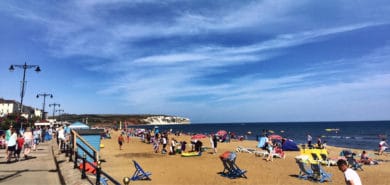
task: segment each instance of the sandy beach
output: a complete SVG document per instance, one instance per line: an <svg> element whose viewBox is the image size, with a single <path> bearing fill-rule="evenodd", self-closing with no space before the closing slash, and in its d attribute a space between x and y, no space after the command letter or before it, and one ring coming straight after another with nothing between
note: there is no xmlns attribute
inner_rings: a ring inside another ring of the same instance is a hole
<svg viewBox="0 0 390 185"><path fill-rule="evenodd" d="M122 150L119 150L117 139L119 132L112 132L112 139L105 139L101 141L104 146L101 150L101 159L106 161L102 163L102 169L121 182L124 177L131 177L135 170L132 160L136 160L141 165L144 170L152 173L151 177L152 181L131 181L130 184L141 185L213 185L217 184L224 185L236 184L237 185L254 185L281 184L279 185L291 184L296 185L313 184L314 182L297 178L299 170L294 157L299 155L300 152L291 152L287 151L286 159L275 158L272 162L268 162L261 157L257 157L252 153L237 153L236 164L242 169L247 170L246 178L230 179L217 174L223 170L223 166L218 156L226 151L235 151L238 145L250 148L256 148L256 141L233 141L229 143L218 143L218 153L215 155L208 153L212 150L205 151L202 156L192 157L181 157L181 155L172 155L157 153L153 151L152 144L146 144L136 137L132 137L129 143L125 142ZM390 179L388 176L390 169L389 155L377 156L375 151L368 151L370 157L383 161L378 165L363 165L364 171L357 170L363 184L375 184L380 185L390 184ZM325 171L332 174L332 182L325 182L325 184L345 184L343 174L338 170L337 166L332 166L328 167L324 166ZM340 151L345 148L340 148L328 146L329 155L332 159L338 157ZM173 137L178 141L190 141L190 136L184 135L178 137L171 134L170 139ZM205 146L210 147L209 139L207 138L201 140ZM360 154L361 150L352 149L353 152Z"/></svg>

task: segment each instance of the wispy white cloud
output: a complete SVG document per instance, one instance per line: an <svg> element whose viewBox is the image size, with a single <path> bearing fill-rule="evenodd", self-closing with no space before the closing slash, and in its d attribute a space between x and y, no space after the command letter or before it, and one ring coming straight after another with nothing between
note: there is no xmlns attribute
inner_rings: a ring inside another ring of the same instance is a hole
<svg viewBox="0 0 390 185"><path fill-rule="evenodd" d="M382 47L368 54L361 54L357 57L344 56L303 66L299 70L269 75L246 67L262 64L272 70L273 62L285 55L289 49L312 43L319 43L347 33L388 25L389 19L385 14L380 18L384 8L373 16L367 13L363 16L345 17L345 19L310 23L310 11L316 11L313 1L252 1L248 3L223 4L199 9L175 8L177 1L126 1L122 0L108 1L71 1L43 7L33 4L3 3L0 9L9 15L37 26L43 33L34 40L45 44L44 49L54 58L58 58L69 63L83 63L86 70L92 71L98 75L107 75L106 81L100 82L100 86L92 88L95 93L102 96L120 97L130 109L148 112L166 111L200 115L197 111L223 115L231 111L247 110L247 118L279 111L285 113L294 109L297 113L291 114L291 118L303 115L302 111L298 112L295 107L302 107L319 112L334 105L334 112L346 107L342 102L348 98L348 106L372 106L383 97L389 97L383 93L389 91L389 65L385 61L389 60L389 47ZM138 17L132 17L132 8L142 5L160 5L173 14L162 14L165 12L149 12L165 19L149 19L147 14L139 21ZM358 11L351 8L344 8L348 3L333 11L340 13L335 17ZM244 38L238 42L226 42L232 34ZM127 19L115 19L111 11L120 14ZM220 79L211 76L221 76L225 74L234 74ZM319 19L328 13L319 10ZM288 56L277 62L290 62ZM89 84L87 80L78 85ZM116 11L119 6L126 9ZM374 11L372 7L363 11ZM253 70L249 74L245 70ZM339 10L349 10L344 13Z"/></svg>

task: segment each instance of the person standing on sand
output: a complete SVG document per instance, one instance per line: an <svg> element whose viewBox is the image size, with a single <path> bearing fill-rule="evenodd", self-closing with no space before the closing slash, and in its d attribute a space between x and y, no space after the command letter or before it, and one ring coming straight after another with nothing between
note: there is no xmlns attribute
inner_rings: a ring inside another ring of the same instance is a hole
<svg viewBox="0 0 390 185"><path fill-rule="evenodd" d="M318 136L317 141L317 148L322 149L323 147L322 148L322 143L321 136Z"/></svg>
<svg viewBox="0 0 390 185"><path fill-rule="evenodd" d="M214 147L213 136L211 133L209 139L211 148L214 150ZM213 151L213 153L214 153L214 152Z"/></svg>
<svg viewBox="0 0 390 185"><path fill-rule="evenodd" d="M348 165L346 161L342 159L341 159L337 161L337 165L340 171L344 173L344 174L346 185L362 185L360 178L356 171L355 171L350 168L348 168Z"/></svg>
<svg viewBox="0 0 390 185"><path fill-rule="evenodd" d="M159 149L159 142L156 136L155 135L152 139L154 152L157 153L158 153Z"/></svg>
<svg viewBox="0 0 390 185"><path fill-rule="evenodd" d="M165 133L161 136L162 142L161 144L164 146L162 146L162 150L161 153L163 154L167 153L166 147L168 142L167 134Z"/></svg>
<svg viewBox="0 0 390 185"><path fill-rule="evenodd" d="M126 132L127 139L127 143L129 143L130 139L130 131L128 129Z"/></svg>
<svg viewBox="0 0 390 185"><path fill-rule="evenodd" d="M267 157L266 161L273 161L273 152L274 154L273 148L273 146L274 148L273 143L271 138L269 138L267 144L268 157Z"/></svg>
<svg viewBox="0 0 390 185"><path fill-rule="evenodd" d="M308 148L311 148L312 146L312 136L309 134L307 134L307 140Z"/></svg>
<svg viewBox="0 0 390 185"><path fill-rule="evenodd" d="M378 155L382 155L384 151L388 148L388 144L386 142L384 138L379 142L379 151Z"/></svg>
<svg viewBox="0 0 390 185"><path fill-rule="evenodd" d="M120 134L118 137L118 139L119 149L122 150L122 147L124 140L123 134Z"/></svg>
<svg viewBox="0 0 390 185"><path fill-rule="evenodd" d="M217 146L218 140L217 135L213 135L212 142L213 140L213 149L215 155L217 152Z"/></svg>

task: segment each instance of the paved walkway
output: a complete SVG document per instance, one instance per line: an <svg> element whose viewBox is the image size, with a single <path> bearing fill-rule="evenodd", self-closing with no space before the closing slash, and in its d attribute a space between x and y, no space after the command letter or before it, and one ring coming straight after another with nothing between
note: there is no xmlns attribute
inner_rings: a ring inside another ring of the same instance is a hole
<svg viewBox="0 0 390 185"><path fill-rule="evenodd" d="M54 184L61 184L60 179L52 153L51 142L40 143L37 150L30 153L32 155L27 158L29 159L24 159L21 153L21 159L17 163L13 158L10 163L6 163L6 157L5 150L0 150L0 184L19 185L25 184L31 185Z"/></svg>
<svg viewBox="0 0 390 185"><path fill-rule="evenodd" d="M39 143L37 151L32 151L27 159L22 158L17 162L13 159L11 163L6 163L5 152L4 148L0 150L0 184L15 185L63 185L70 185L74 184L81 185L85 185L94 184L89 180L82 180L80 170L73 170L73 164L67 161L64 154L59 154L56 145L55 141L47 141L49 142Z"/></svg>

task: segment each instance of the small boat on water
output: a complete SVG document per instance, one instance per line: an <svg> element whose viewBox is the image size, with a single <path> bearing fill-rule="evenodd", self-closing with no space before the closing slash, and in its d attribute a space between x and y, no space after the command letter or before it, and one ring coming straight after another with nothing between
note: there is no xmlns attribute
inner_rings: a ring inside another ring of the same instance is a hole
<svg viewBox="0 0 390 185"><path fill-rule="evenodd" d="M340 130L337 128L329 128L325 129L325 131L330 132L336 132L336 133Z"/></svg>

